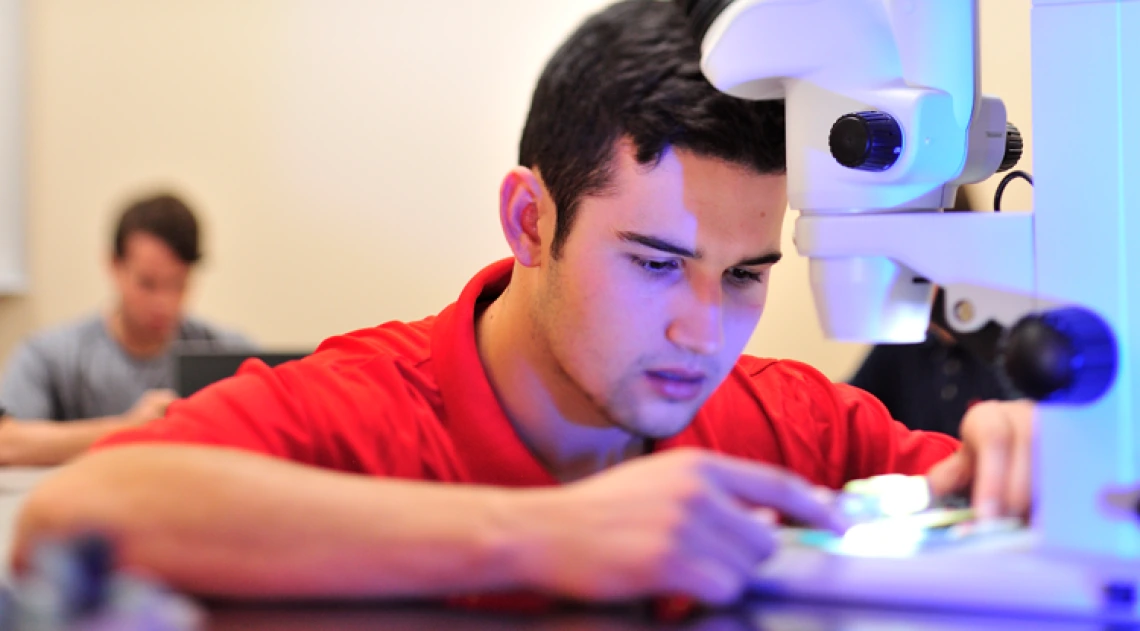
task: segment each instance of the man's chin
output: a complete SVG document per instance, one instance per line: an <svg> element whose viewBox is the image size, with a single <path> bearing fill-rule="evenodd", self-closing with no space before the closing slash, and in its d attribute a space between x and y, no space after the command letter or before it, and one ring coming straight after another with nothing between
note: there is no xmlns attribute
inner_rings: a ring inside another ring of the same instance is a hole
<svg viewBox="0 0 1140 631"><path fill-rule="evenodd" d="M175 332L175 328L167 325L159 326L144 325L138 329L138 333L149 342L156 343L165 342L173 338Z"/></svg>
<svg viewBox="0 0 1140 631"><path fill-rule="evenodd" d="M622 425L629 431L644 438L655 440L663 440L671 438L682 432L690 426L695 416L695 409L682 413L676 410L647 410L635 420Z"/></svg>

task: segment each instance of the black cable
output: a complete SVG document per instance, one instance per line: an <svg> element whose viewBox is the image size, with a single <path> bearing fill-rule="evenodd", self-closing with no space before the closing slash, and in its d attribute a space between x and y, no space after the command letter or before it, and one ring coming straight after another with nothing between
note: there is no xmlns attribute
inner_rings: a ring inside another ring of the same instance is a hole
<svg viewBox="0 0 1140 631"><path fill-rule="evenodd" d="M995 190L994 203L994 212L1000 212L1001 208L1001 200L1005 189L1012 180L1019 178L1024 178L1032 187L1033 183L1032 176L1024 171L1018 170L1010 172L1004 176Z"/></svg>

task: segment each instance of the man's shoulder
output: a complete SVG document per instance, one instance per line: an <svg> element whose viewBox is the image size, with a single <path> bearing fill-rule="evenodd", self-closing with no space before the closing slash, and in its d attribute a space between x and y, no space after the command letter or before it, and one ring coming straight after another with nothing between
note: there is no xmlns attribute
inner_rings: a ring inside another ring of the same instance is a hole
<svg viewBox="0 0 1140 631"><path fill-rule="evenodd" d="M404 412L435 400L438 395L438 381L431 360L431 319L415 322L391 322L334 336L322 342L314 352L299 361L286 363L271 369L293 394L325 406L337 407L350 400L359 403L358 409L372 409L379 413L386 409Z"/></svg>
<svg viewBox="0 0 1140 631"><path fill-rule="evenodd" d="M823 386L835 385L824 374L817 369L805 363L796 360L765 358L746 355L742 355L738 360L734 368L733 372L751 382L795 382Z"/></svg>
<svg viewBox="0 0 1140 631"><path fill-rule="evenodd" d="M701 410L689 434L695 442L741 458L774 464L793 470L818 484L833 484L836 478L832 466L822 454L821 447L834 432L839 400L834 384L817 369L798 361L746 356L740 357L726 379Z"/></svg>
<svg viewBox="0 0 1140 631"><path fill-rule="evenodd" d="M437 318L432 316L418 321L393 321L331 337L320 344L316 352L328 357L335 356L345 358L356 357L365 358L382 357L392 359L404 359L419 363L430 357L431 335Z"/></svg>
<svg viewBox="0 0 1140 631"><path fill-rule="evenodd" d="M745 355L740 358L710 403L715 403L711 408L721 413L740 414L740 405L757 406L770 420L793 418L798 425L810 419L825 423L830 421L843 397L840 387L816 368L799 361L784 359L763 358Z"/></svg>
<svg viewBox="0 0 1140 631"><path fill-rule="evenodd" d="M91 340L106 337L106 331L103 317L97 314L93 314L49 327L36 332L26 340L25 346L35 352L52 354L62 352L68 352Z"/></svg>
<svg viewBox="0 0 1140 631"><path fill-rule="evenodd" d="M780 360L742 356L735 367L732 376L726 380L726 399L731 400L749 398L757 402L772 416L789 417L802 424L809 419L823 428L845 417L852 406L875 410L887 419L891 417L875 397L857 387L834 381L817 369L802 362L784 359Z"/></svg>

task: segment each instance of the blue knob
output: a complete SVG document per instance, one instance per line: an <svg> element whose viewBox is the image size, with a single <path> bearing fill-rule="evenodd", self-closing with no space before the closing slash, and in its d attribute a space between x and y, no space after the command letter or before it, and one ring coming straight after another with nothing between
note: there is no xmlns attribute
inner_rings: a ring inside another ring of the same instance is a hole
<svg viewBox="0 0 1140 631"><path fill-rule="evenodd" d="M1110 326L1093 312L1080 308L1065 308L1023 318L1010 330L1006 341L1003 360L1005 369L1015 387L1027 396L1039 401L1054 403L1084 404L1094 401L1108 391L1116 377L1118 358L1117 345Z"/></svg>
<svg viewBox="0 0 1140 631"><path fill-rule="evenodd" d="M829 148L834 158L843 166L854 169L872 171L883 171L889 168L897 161L902 149L902 131L896 120L887 113L879 111L867 111L844 115L833 124L829 137Z"/></svg>

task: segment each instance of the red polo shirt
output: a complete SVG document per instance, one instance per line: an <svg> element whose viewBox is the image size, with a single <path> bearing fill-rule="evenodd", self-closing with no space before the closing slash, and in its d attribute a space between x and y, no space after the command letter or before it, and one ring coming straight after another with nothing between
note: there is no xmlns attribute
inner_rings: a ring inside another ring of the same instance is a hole
<svg viewBox="0 0 1140 631"><path fill-rule="evenodd" d="M409 323L393 322L326 340L312 356L271 369L259 362L247 362L236 376L171 405L164 419L105 438L97 447L156 441L219 445L249 450L315 466L353 473L446 482L520 486L557 484L518 438L492 391L476 350L473 321L478 310L497 297L510 279L511 259L490 265L469 282L458 300L436 316ZM849 480L888 472L922 473L957 447L956 441L943 435L910 431L890 418L882 404L861 390L832 382L805 364L743 356L683 433L656 444L656 450L695 446L785 467L816 483L836 488Z"/></svg>

